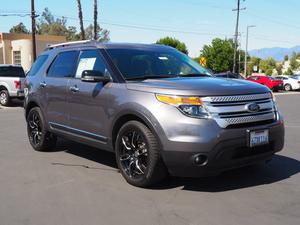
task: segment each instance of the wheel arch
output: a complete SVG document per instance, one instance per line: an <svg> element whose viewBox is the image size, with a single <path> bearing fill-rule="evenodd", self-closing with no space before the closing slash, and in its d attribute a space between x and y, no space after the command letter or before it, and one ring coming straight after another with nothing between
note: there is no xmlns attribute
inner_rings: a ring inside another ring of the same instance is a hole
<svg viewBox="0 0 300 225"><path fill-rule="evenodd" d="M0 85L0 91L5 90L9 91L7 87L5 85L1 84Z"/></svg>
<svg viewBox="0 0 300 225"><path fill-rule="evenodd" d="M159 144L160 148L160 150L163 148L162 143L159 137L160 129L161 129L156 121L155 122L149 118L150 117L143 114L143 113L130 110L126 110L118 115L116 119L114 120L111 132L111 138L113 150L115 149L115 143L118 133L118 132L122 126L126 123L130 121L138 121L142 123L148 128L149 128L156 138Z"/></svg>
<svg viewBox="0 0 300 225"><path fill-rule="evenodd" d="M28 114L32 108L37 107L41 108L39 104L38 103L34 101L31 101L27 103L25 109L25 118L27 119Z"/></svg>

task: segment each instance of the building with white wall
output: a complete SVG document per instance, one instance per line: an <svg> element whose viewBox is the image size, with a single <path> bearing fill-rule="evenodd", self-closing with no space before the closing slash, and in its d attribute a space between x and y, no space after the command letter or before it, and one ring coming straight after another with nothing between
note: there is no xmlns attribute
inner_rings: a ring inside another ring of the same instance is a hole
<svg viewBox="0 0 300 225"><path fill-rule="evenodd" d="M21 65L25 71L29 70L33 62L33 60L31 34L26 34L4 33L0 33L0 64L10 64ZM47 46L51 44L56 44L66 42L66 37L62 36L44 35L36 35L36 43L37 55L44 51Z"/></svg>

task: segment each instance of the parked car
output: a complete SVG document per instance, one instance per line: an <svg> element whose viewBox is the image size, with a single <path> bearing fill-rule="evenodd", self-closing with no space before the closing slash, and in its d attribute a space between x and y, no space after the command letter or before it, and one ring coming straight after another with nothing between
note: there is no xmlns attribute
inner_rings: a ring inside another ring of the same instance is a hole
<svg viewBox="0 0 300 225"><path fill-rule="evenodd" d="M9 104L11 100L11 99L16 98L23 99L24 97L24 84L25 74L23 68L20 66L10 65L6 65L2 64L1 66L0 64L0 104L4 106L10 105Z"/></svg>
<svg viewBox="0 0 300 225"><path fill-rule="evenodd" d="M247 80L255 82L263 85L268 87L270 89L274 91L284 90L283 81L281 80L277 80L272 77L263 75L253 75L249 77L248 76Z"/></svg>
<svg viewBox="0 0 300 225"><path fill-rule="evenodd" d="M132 185L143 187L159 182L169 174L178 176L195 177L220 174L222 171L271 159L274 154L283 149L284 139L284 125L271 91L266 87L248 81L214 78L206 70L187 56L170 47L158 45L100 43L92 41L68 43L52 46L38 57L26 79L25 112L29 142L36 151L47 151L54 147L58 136L89 145L115 153L117 165L125 179Z"/></svg>
<svg viewBox="0 0 300 225"><path fill-rule="evenodd" d="M297 80L300 80L300 75L291 75L290 77Z"/></svg>
<svg viewBox="0 0 300 225"><path fill-rule="evenodd" d="M238 79L245 79L243 76L237 73L221 73L217 74L214 74L215 77L222 78Z"/></svg>
<svg viewBox="0 0 300 225"><path fill-rule="evenodd" d="M300 81L291 76L285 75L280 75L275 78L283 81L284 90L286 91L299 90L300 88Z"/></svg>

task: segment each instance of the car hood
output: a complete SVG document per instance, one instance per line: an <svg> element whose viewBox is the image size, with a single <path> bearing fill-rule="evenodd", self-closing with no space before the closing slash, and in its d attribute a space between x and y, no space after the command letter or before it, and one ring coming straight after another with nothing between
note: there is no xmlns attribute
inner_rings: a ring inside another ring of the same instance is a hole
<svg viewBox="0 0 300 225"><path fill-rule="evenodd" d="M224 95L235 95L252 94L269 92L270 90L266 87L260 84L244 80L232 79L228 79L208 77L191 77L185 78L180 77L176 78L149 79L142 81L131 81L126 84L128 89L138 91L158 93L162 94L183 95L209 96Z"/></svg>

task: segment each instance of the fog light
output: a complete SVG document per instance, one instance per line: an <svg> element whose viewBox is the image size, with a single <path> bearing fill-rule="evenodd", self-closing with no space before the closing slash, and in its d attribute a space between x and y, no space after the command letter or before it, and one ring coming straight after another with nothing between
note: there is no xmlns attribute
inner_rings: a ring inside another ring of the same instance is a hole
<svg viewBox="0 0 300 225"><path fill-rule="evenodd" d="M208 161L208 157L206 155L200 154L198 155L196 155L194 159L194 163L197 165L202 166L206 165Z"/></svg>

